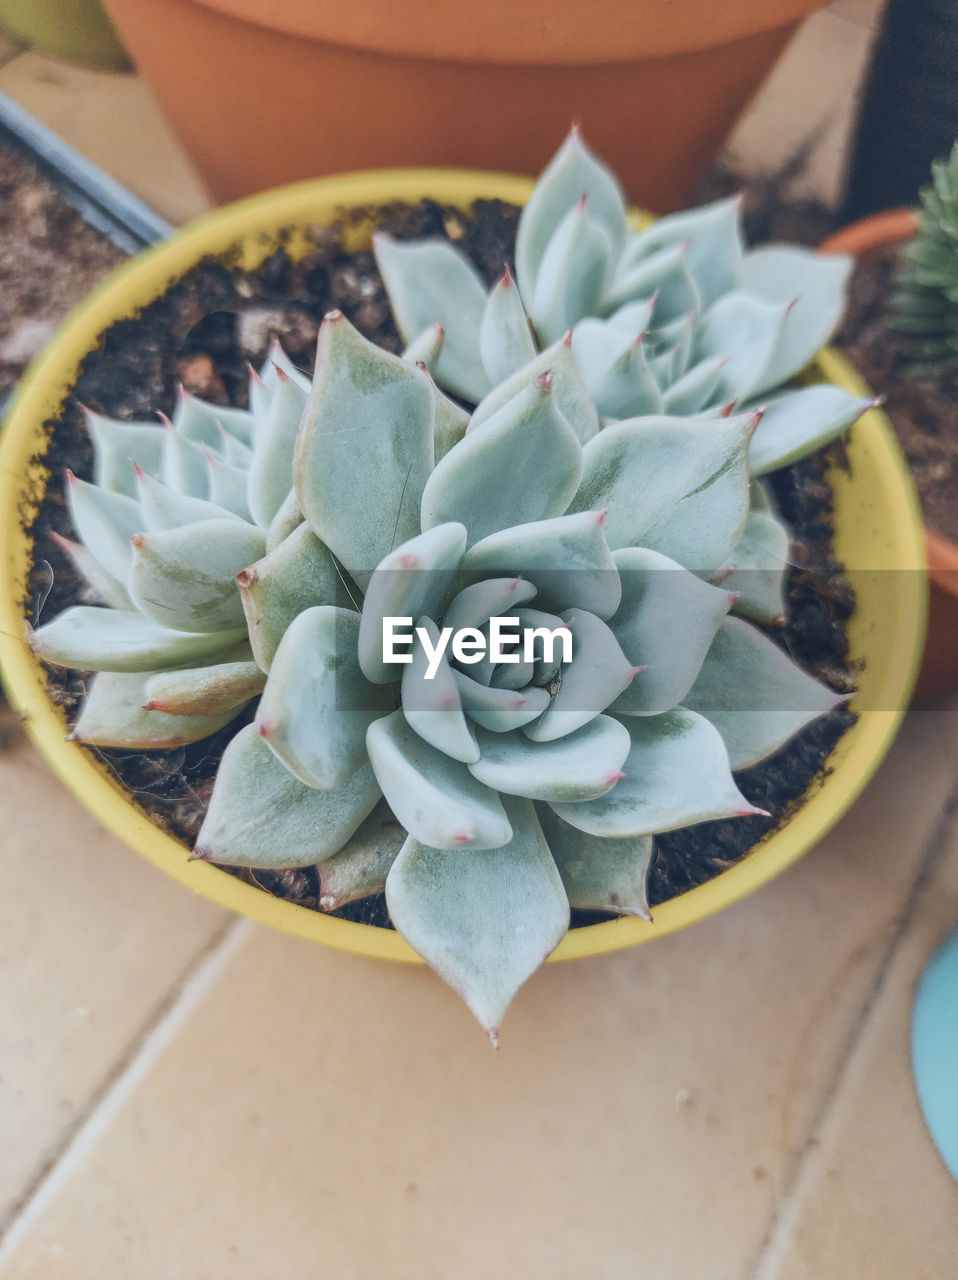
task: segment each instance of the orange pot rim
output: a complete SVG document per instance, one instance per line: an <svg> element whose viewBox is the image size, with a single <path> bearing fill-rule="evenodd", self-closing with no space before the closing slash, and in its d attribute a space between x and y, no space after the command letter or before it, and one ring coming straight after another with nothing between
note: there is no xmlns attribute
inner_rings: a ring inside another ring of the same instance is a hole
<svg viewBox="0 0 958 1280"><path fill-rule="evenodd" d="M910 208L898 208L878 212L849 224L825 239L819 247L821 253L844 253L857 256L886 244L907 240L917 231L917 210ZM925 534L929 576L940 589L958 598L958 544L925 525Z"/></svg>
<svg viewBox="0 0 958 1280"><path fill-rule="evenodd" d="M445 0L417 0L413 7L390 0L365 0L362 4L342 5L339 0L190 0L224 16L291 36L411 58L478 63L576 66L661 58L720 46L798 22L825 4L825 0L729 0L717 5L708 0L645 0L637 6L618 0L538 0L484 0L483 6L447 4Z"/></svg>

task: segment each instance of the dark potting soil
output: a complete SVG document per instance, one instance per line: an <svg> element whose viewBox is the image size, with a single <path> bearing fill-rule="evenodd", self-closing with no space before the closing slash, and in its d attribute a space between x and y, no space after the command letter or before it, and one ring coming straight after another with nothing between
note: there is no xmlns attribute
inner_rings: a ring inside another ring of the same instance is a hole
<svg viewBox="0 0 958 1280"><path fill-rule="evenodd" d="M51 531L72 535L61 479L65 468L88 478L93 454L82 422L81 403L113 416L147 418L157 410L172 412L177 381L216 403L245 404L248 362L261 362L274 333L304 370L310 368L318 325L325 311L339 307L368 338L395 352L401 345L371 253L345 254L339 228L319 228L313 232L314 252L295 265L281 248L253 273L239 273L220 261L204 261L134 319L114 324L83 363L73 398L50 426L50 445L45 460L53 475L30 530L36 548L27 613L34 625L84 598L83 585L48 537ZM855 675L848 667L845 625L854 603L852 591L831 551L831 491L825 477L829 456L821 453L771 477L776 499L796 538L788 581L789 623L770 632L802 666L841 692L853 688ZM772 816L708 823L659 837L650 876L650 899L654 905L705 882L744 856L758 839L784 821L823 772L833 746L855 717L842 707L808 727L774 758L740 775L743 792ZM180 750L139 752L88 748L112 770L153 820L178 839L190 845L201 823L224 744L253 714L252 708L219 733ZM511 255L519 209L495 201L477 203L471 219L427 201L413 208L394 206L375 212L378 224L400 238L441 234L459 243L491 284ZM319 878L312 867L279 873L237 871L232 873L276 895L318 910ZM74 721L85 687L86 674L50 667L48 693ZM389 927L383 897L346 906L337 915ZM588 924L607 917L583 911L572 923Z"/></svg>
<svg viewBox="0 0 958 1280"><path fill-rule="evenodd" d="M904 450L915 479L927 525L953 541L958 541L958 380L954 373L936 378L915 378L905 358L901 339L889 325L888 305L898 267L898 246L892 243L858 258L851 278L849 304L844 324L836 339L870 385L886 397L885 407Z"/></svg>
<svg viewBox="0 0 958 1280"><path fill-rule="evenodd" d="M126 256L122 250L84 221L81 215L68 204L51 182L39 174L24 158L0 147L0 397L8 393L33 356L49 341L62 318L93 286Z"/></svg>

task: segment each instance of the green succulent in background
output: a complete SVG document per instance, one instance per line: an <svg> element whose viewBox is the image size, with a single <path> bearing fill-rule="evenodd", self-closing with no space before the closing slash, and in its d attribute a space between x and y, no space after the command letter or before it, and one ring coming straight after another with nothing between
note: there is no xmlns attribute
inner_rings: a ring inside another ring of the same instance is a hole
<svg viewBox="0 0 958 1280"><path fill-rule="evenodd" d="M904 263L890 306L892 326L904 335L903 347L917 375L933 375L958 372L958 146L956 142L948 159L932 164L932 184L922 190L917 234L900 251Z"/></svg>
<svg viewBox="0 0 958 1280"><path fill-rule="evenodd" d="M285 536L289 520L293 446L309 383L275 345L261 375L252 373L249 411L211 405L181 391L172 422L124 422L86 410L85 417L94 447L94 475L92 483L67 474L66 492L71 519L80 541L57 540L87 584L91 603L71 607L31 635L33 650L50 663L96 672L72 736L105 747L171 748L204 738L229 722L261 691L266 679L254 660L235 575Z"/></svg>
<svg viewBox="0 0 958 1280"><path fill-rule="evenodd" d="M224 865L278 870L316 864L324 910L384 892L394 927L463 997L493 1040L513 994L563 937L573 906L648 917L645 883L654 834L710 819L757 813L732 775L767 756L840 699L795 666L753 623L782 622L787 534L759 477L818 448L869 406L828 385L779 392L759 408L756 399L807 361L834 326L844 270L778 247L758 274L740 247L731 204L668 220L635 237L613 180L574 136L541 180L521 222L516 268L548 347L538 353L516 285L508 274L481 302L460 275L465 260L445 243L378 247L408 348L401 359L369 343L337 312L325 317L311 384L278 350L250 386L250 411L226 410L184 396L167 427L88 417L97 455L94 482L68 485L78 544L64 543L101 604L73 607L34 633L34 649L50 662L97 671L74 734L83 741L125 747L173 746L214 732L261 694L255 717L226 747L194 855ZM547 652L544 641L515 664L436 653L442 631L466 628L488 640L502 618L572 636L572 656ZM623 345L616 323L626 312L646 336L598 380L588 353ZM417 630L409 662L386 658L383 619L407 617ZM808 287L804 305L760 295L788 292L799 269ZM695 314L665 310L667 296L695 302ZM445 388L478 404L472 416L439 388Z"/></svg>

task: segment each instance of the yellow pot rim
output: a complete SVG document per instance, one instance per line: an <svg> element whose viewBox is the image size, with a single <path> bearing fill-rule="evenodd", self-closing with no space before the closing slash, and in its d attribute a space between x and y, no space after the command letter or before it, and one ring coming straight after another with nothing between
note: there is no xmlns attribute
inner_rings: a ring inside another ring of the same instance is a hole
<svg viewBox="0 0 958 1280"><path fill-rule="evenodd" d="M217 210L187 227L170 243L154 247L113 273L77 308L23 380L0 441L0 667L11 704L20 712L28 734L64 783L120 839L177 880L219 904L284 931L346 951L398 961L422 962L396 932L334 918L276 898L203 861L188 862L188 849L156 826L98 760L78 744L67 741L65 716L47 697L43 670L26 643L21 610L29 541L21 525L23 504L42 495L46 472L37 458L43 423L52 417L100 334L118 319L135 314L205 256L233 251L231 260L243 268L257 265L282 241L294 255L310 247L303 234L281 235L279 231L323 222L348 209L429 198L466 209L481 197L522 204L528 197L532 181L512 175L456 170L371 170L282 187ZM874 773L896 733L917 674L925 631L927 589L922 522L909 472L889 423L879 410L871 410L853 430L853 442L865 434L878 477L882 512L895 534L895 564L882 567L911 571L895 574L897 623L883 687L869 699L877 709L864 709L833 750L827 775L813 782L800 808L784 825L761 840L742 860L710 881L656 908L654 924L626 918L570 931L550 959L565 960L639 944L676 931L729 906L781 873L821 838L849 808ZM859 395L866 391L851 365L830 349L820 353L817 372ZM368 234L368 225L346 226L347 248L358 247Z"/></svg>

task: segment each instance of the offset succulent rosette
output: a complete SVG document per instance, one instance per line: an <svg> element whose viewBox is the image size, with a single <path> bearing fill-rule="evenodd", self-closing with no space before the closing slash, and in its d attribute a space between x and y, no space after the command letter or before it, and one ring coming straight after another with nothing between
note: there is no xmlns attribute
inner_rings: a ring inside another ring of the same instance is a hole
<svg viewBox="0 0 958 1280"><path fill-rule="evenodd" d="M385 235L374 236L375 253L400 332L414 357L427 359L440 385L476 407L477 422L492 414L536 373L552 369L557 403L584 443L606 421L655 414L715 414L729 405L766 411L751 448L752 473L759 476L795 460L838 435L862 413L859 400L827 382L785 391L782 385L804 368L830 338L842 315L851 260L843 255L822 256L801 247L776 244L745 251L738 197L659 219L641 231L630 227L624 196L613 174L590 152L575 128L538 181L520 217L515 250L516 277L508 270L490 291L464 253L443 238L398 242ZM431 346L434 325L445 331L441 350Z"/></svg>
<svg viewBox="0 0 958 1280"><path fill-rule="evenodd" d="M254 719L227 743L194 856L224 865L277 870L316 864L325 910L384 891L394 927L460 993L494 1040L512 995L564 936L572 907L649 917L645 883L654 834L703 821L758 813L732 775L764 758L841 699L800 670L754 623L782 622L787 535L758 476L817 447L868 406L851 400L825 419L785 392L767 412L707 402L680 412L662 397L638 412L599 413L573 337L516 363L532 333L508 280L484 303L481 350L499 382L471 415L440 390L429 369L460 395L478 396L443 373L443 354L467 350L455 332L456 308L427 324L401 359L369 343L337 312L323 321L312 383L277 349L250 385L250 410L221 409L182 395L173 421L161 427L87 415L95 447L95 482L69 481L69 505L81 542L63 543L100 603L70 608L32 636L45 660L96 672L73 736L84 742L137 749L178 746L216 732L260 696ZM519 262L554 239L535 196L522 220ZM613 185L575 139L564 150L578 188L584 167L611 210ZM729 308L730 348L740 320L747 307ZM494 649L516 627L518 652ZM556 190L556 161L539 187ZM392 643L397 621L410 643Z"/></svg>
<svg viewBox="0 0 958 1280"><path fill-rule="evenodd" d="M265 676L254 660L235 575L283 539L298 517L282 506L290 491L293 447L309 384L275 343L261 376L251 371L249 411L209 404L181 391L172 422L128 422L85 411L86 423L94 445L94 475L92 483L67 474L65 487L70 515L80 541L56 539L86 583L91 603L70 607L30 637L36 653L50 663L96 672L72 735L78 741L118 748L173 748L204 738L231 721L264 687Z"/></svg>

